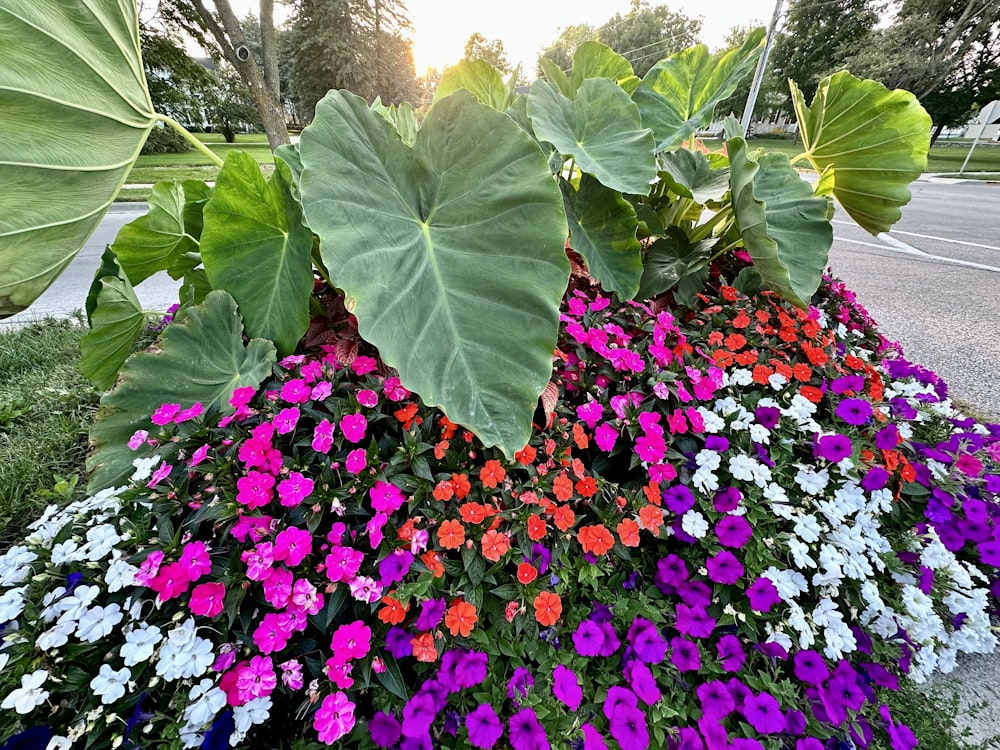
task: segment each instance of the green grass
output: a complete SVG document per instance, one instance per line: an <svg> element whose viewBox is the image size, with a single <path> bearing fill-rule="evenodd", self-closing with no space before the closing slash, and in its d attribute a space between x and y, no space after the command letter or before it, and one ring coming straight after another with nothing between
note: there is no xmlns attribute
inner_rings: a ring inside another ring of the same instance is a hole
<svg viewBox="0 0 1000 750"><path fill-rule="evenodd" d="M26 526L46 505L59 499L66 501L83 493L88 425L96 411L99 393L78 371L79 341L85 332L83 321L46 319L15 330L0 329L0 549L22 537ZM79 477L78 487L71 481L64 482L56 493L52 492L61 478L68 479Z"/></svg>

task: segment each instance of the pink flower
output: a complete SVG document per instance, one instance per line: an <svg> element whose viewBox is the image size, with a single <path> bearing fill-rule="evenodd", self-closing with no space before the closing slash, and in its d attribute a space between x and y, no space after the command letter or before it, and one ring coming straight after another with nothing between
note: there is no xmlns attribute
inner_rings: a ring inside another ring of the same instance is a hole
<svg viewBox="0 0 1000 750"><path fill-rule="evenodd" d="M369 653L371 645L371 630L360 619L351 623L342 625L334 631L331 642L334 658L338 663L345 663L350 660L362 658Z"/></svg>
<svg viewBox="0 0 1000 750"><path fill-rule="evenodd" d="M241 542L245 542L248 536L255 542L259 542L269 533L272 520L271 516L252 516L244 515L239 517L236 523L231 530L232 536Z"/></svg>
<svg viewBox="0 0 1000 750"><path fill-rule="evenodd" d="M272 612L264 615L260 623L252 635L254 643L263 654L269 654L284 649L291 634L291 629L287 627L289 622L287 617Z"/></svg>
<svg viewBox="0 0 1000 750"><path fill-rule="evenodd" d="M355 724L354 711L355 706L342 691L332 695L327 695L324 699L314 718L314 728L318 731L319 740L327 744L332 744L352 730Z"/></svg>
<svg viewBox="0 0 1000 750"><path fill-rule="evenodd" d="M273 550L273 556L276 561L284 561L287 565L294 567L300 564L305 557L312 552L312 536L310 532L296 527L288 527L276 535Z"/></svg>
<svg viewBox="0 0 1000 750"><path fill-rule="evenodd" d="M335 658L331 658L326 661L323 671L331 681L338 687L342 689L348 689L354 685L354 679L350 676L354 666L352 663L340 662Z"/></svg>
<svg viewBox="0 0 1000 750"><path fill-rule="evenodd" d="M600 402L594 401L589 401L588 403L578 406L576 410L577 417L587 425L589 429L594 429L601 418L603 413L603 406Z"/></svg>
<svg viewBox="0 0 1000 750"><path fill-rule="evenodd" d="M210 572L211 568L211 563L206 545L201 541L192 541L185 545L179 561L189 572L190 581L196 581L202 576Z"/></svg>
<svg viewBox="0 0 1000 750"><path fill-rule="evenodd" d="M382 595L382 586L372 578L367 576L358 576L349 581L349 587L353 598L359 601L369 603L373 603L379 600Z"/></svg>
<svg viewBox="0 0 1000 750"><path fill-rule="evenodd" d="M356 413L344 415L340 421L340 428L344 435L345 439L352 443L357 443L363 439L366 433L367 421L363 415Z"/></svg>
<svg viewBox="0 0 1000 750"><path fill-rule="evenodd" d="M251 509L257 508L267 504L272 500L275 477L269 474L250 470L247 475L237 480L237 502Z"/></svg>
<svg viewBox="0 0 1000 750"><path fill-rule="evenodd" d="M168 464L163 460L152 474L147 484L147 488L153 488L162 480L168 476L172 470L172 465Z"/></svg>
<svg viewBox="0 0 1000 750"><path fill-rule="evenodd" d="M296 407L290 407L281 410L273 419L276 433L280 435L287 434L294 430L300 416L300 410Z"/></svg>
<svg viewBox="0 0 1000 750"><path fill-rule="evenodd" d="M322 381L313 387L310 393L310 400L317 401L323 401L332 394L332 384L328 381Z"/></svg>
<svg viewBox="0 0 1000 750"><path fill-rule="evenodd" d="M245 387L236 388L228 402L231 406L237 409L244 407L250 402L256 391L255 387L249 386L243 386Z"/></svg>
<svg viewBox="0 0 1000 750"><path fill-rule="evenodd" d="M364 375L377 369L377 361L371 357L363 356L356 356L350 366L356 375Z"/></svg>
<svg viewBox="0 0 1000 750"><path fill-rule="evenodd" d="M314 486L313 480L307 478L299 472L291 472L288 477L280 482L277 488L280 504L286 507L293 507L301 504L308 495L312 493Z"/></svg>
<svg viewBox="0 0 1000 750"><path fill-rule="evenodd" d="M301 579L294 582L291 598L292 606L305 613L311 615L317 614L322 608L324 604L324 597L307 579Z"/></svg>
<svg viewBox="0 0 1000 750"><path fill-rule="evenodd" d="M164 553L159 550L153 550L140 565L137 573L135 574L134 579L137 584L143 586L150 586L153 579L157 575L162 562L164 558Z"/></svg>
<svg viewBox="0 0 1000 750"><path fill-rule="evenodd" d="M977 458L970 454L962 454L954 464L955 468L967 476L975 478L979 476L983 469L983 463Z"/></svg>
<svg viewBox="0 0 1000 750"><path fill-rule="evenodd" d="M360 390L356 395L358 401L360 405L370 408L372 408L376 406L378 402L378 396L374 391L365 389L366 390Z"/></svg>
<svg viewBox="0 0 1000 750"><path fill-rule="evenodd" d="M196 418L202 414L204 410L202 403L196 401L192 406L185 410L179 411L175 416L173 420L175 424L180 424L186 421Z"/></svg>
<svg viewBox="0 0 1000 750"><path fill-rule="evenodd" d="M375 549L380 545L383 538L382 530L388 520L387 514L383 512L378 512L366 523L366 534L368 535L371 548Z"/></svg>
<svg viewBox="0 0 1000 750"><path fill-rule="evenodd" d="M330 582L347 582L355 576L360 568L364 556L361 552L349 547L336 547L325 558L326 574Z"/></svg>
<svg viewBox="0 0 1000 750"><path fill-rule="evenodd" d="M273 545L269 542L261 542L252 549L244 551L241 556L241 560L247 564L247 576L252 580L259 581L263 581L271 574L274 562L273 553Z"/></svg>
<svg viewBox="0 0 1000 750"><path fill-rule="evenodd" d="M293 581L293 575L289 570L283 567L278 567L273 569L271 573L263 582L264 596L266 601L276 608L282 608L286 607L291 597Z"/></svg>
<svg viewBox="0 0 1000 750"><path fill-rule="evenodd" d="M671 414L667 416L668 427L671 433L678 434L683 434L687 432L688 428L687 420L683 412L678 408Z"/></svg>
<svg viewBox="0 0 1000 750"><path fill-rule="evenodd" d="M325 419L316 425L313 436L312 446L313 450L322 453L328 453L332 447L334 427L332 423Z"/></svg>
<svg viewBox="0 0 1000 750"><path fill-rule="evenodd" d="M222 612L225 598L225 588L222 582L208 582L196 586L192 591L189 605L190 611L194 614L214 618Z"/></svg>
<svg viewBox="0 0 1000 750"><path fill-rule="evenodd" d="M304 682L301 663L298 660L292 659L278 665L282 671L281 679L284 685L292 690L298 690L302 689Z"/></svg>
<svg viewBox="0 0 1000 750"><path fill-rule="evenodd" d="M387 377L383 384L383 392L387 399L394 402L402 401L408 398L412 394L409 390L402 386L399 378L393 377Z"/></svg>
<svg viewBox="0 0 1000 750"><path fill-rule="evenodd" d="M155 578L150 582L149 587L158 593L158 601L164 602L176 597L185 592L191 582L186 568L177 562L161 567Z"/></svg>
<svg viewBox="0 0 1000 750"><path fill-rule="evenodd" d="M276 688L277 680L270 657L264 656L255 656L250 661L248 665L239 671L236 684L240 701L249 701L259 697L266 697Z"/></svg>
<svg viewBox="0 0 1000 750"><path fill-rule="evenodd" d="M606 452L610 452L613 448L619 435L619 431L606 421L598 426L594 434L595 441L600 449Z"/></svg>
<svg viewBox="0 0 1000 750"><path fill-rule="evenodd" d="M358 448L350 452L347 457L345 462L345 466L348 471L355 475L359 474L367 465L367 457L365 449Z"/></svg>
<svg viewBox="0 0 1000 750"><path fill-rule="evenodd" d="M180 410L180 404L161 404L151 416L151 420L154 424L162 426L171 422L174 417Z"/></svg>
<svg viewBox="0 0 1000 750"><path fill-rule="evenodd" d="M399 509L405 500L405 497L400 489L394 485L381 480L377 480L374 486L369 490L369 494L372 501L373 508L377 511L387 513L392 513Z"/></svg>
<svg viewBox="0 0 1000 750"><path fill-rule="evenodd" d="M188 468L194 468L205 460L210 449L210 445L206 444L195 450L188 464Z"/></svg>
<svg viewBox="0 0 1000 750"><path fill-rule="evenodd" d="M130 438L128 442L128 446L132 451L136 450L144 444L149 435L148 431L144 430L137 430Z"/></svg>
<svg viewBox="0 0 1000 750"><path fill-rule="evenodd" d="M311 389L302 379L292 379L283 384L281 391L281 398L285 401L292 404L300 404L308 401Z"/></svg>

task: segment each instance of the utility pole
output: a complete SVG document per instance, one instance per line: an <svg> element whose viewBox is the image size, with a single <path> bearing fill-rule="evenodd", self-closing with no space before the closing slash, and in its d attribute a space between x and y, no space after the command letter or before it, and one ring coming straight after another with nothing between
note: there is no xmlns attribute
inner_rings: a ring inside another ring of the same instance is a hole
<svg viewBox="0 0 1000 750"><path fill-rule="evenodd" d="M986 116L978 134L971 147L959 171L959 175L962 174L969 161L976 146L980 140L987 127L991 122L998 102L995 101L991 103L989 114Z"/></svg>
<svg viewBox="0 0 1000 750"><path fill-rule="evenodd" d="M757 65L745 108L741 124L744 136L746 137L751 123L753 111L765 71L770 50L773 44L776 28L781 12L783 0L777 0L767 34L765 46Z"/></svg>

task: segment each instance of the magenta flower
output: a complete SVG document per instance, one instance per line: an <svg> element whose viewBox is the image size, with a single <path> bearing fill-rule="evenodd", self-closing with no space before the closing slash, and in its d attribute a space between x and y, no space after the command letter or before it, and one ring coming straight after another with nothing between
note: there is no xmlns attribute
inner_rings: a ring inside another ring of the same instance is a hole
<svg viewBox="0 0 1000 750"><path fill-rule="evenodd" d="M179 563L171 563L160 568L155 577L150 581L149 587L158 593L158 600L164 602L176 597L185 592L191 583L187 569Z"/></svg>
<svg viewBox="0 0 1000 750"><path fill-rule="evenodd" d="M400 724L393 715L381 711L377 711L369 722L369 731L372 741L378 746L382 748L393 748L399 740L401 735L401 728Z"/></svg>
<svg viewBox="0 0 1000 750"><path fill-rule="evenodd" d="M715 619L711 618L703 607L693 607L682 604L678 604L675 609L675 621L674 626L681 634L697 638L706 638L710 636L716 625Z"/></svg>
<svg viewBox="0 0 1000 750"><path fill-rule="evenodd" d="M313 727L317 730L320 741L328 744L332 744L352 730L355 724L354 710L355 706L344 693L339 691L335 694L327 695L314 716Z"/></svg>
<svg viewBox="0 0 1000 750"><path fill-rule="evenodd" d="M375 407L378 403L378 396L376 392L368 389L364 389L357 392L356 397L360 405L370 408Z"/></svg>
<svg viewBox="0 0 1000 750"><path fill-rule="evenodd" d="M377 369L378 363L374 358L366 356L357 356L351 363L351 368L356 375L364 375Z"/></svg>
<svg viewBox="0 0 1000 750"><path fill-rule="evenodd" d="M523 698L527 696L527 692L534 684L534 680L529 670L523 667L517 667L514 671L507 687L507 697L515 701L518 694Z"/></svg>
<svg viewBox="0 0 1000 750"><path fill-rule="evenodd" d="M255 388L251 386L245 386L234 389L231 397L228 402L233 408L238 409L247 406L252 399L256 392Z"/></svg>
<svg viewBox="0 0 1000 750"><path fill-rule="evenodd" d="M298 408L294 407L290 407L282 410L274 417L272 423L274 424L276 433L280 435L287 434L293 432L297 424L300 417L300 412Z"/></svg>
<svg viewBox="0 0 1000 750"><path fill-rule="evenodd" d="M597 426L594 434L594 438L597 445L602 451L611 452L619 436L619 431L609 423L605 422Z"/></svg>
<svg viewBox="0 0 1000 750"><path fill-rule="evenodd" d="M793 670L796 678L804 683L815 686L822 684L829 677L829 670L821 655L813 650L802 650L796 652L793 657Z"/></svg>
<svg viewBox="0 0 1000 750"><path fill-rule="evenodd" d="M251 470L247 475L237 480L237 501L251 510L268 504L273 496L273 489L275 482L275 477L269 474Z"/></svg>
<svg viewBox="0 0 1000 750"><path fill-rule="evenodd" d="M268 577L272 571L274 562L273 553L273 544L269 542L261 542L252 549L244 551L241 555L241 561L247 564L247 575L251 580L262 581Z"/></svg>
<svg viewBox="0 0 1000 750"><path fill-rule="evenodd" d="M336 547L325 557L325 572L328 579L335 583L342 582L346 583L356 576L364 559L363 553L350 547Z"/></svg>
<svg viewBox="0 0 1000 750"><path fill-rule="evenodd" d="M484 750L489 750L493 747L503 734L503 724L490 704L482 704L466 716L466 726L468 733L469 743L475 747Z"/></svg>
<svg viewBox="0 0 1000 750"><path fill-rule="evenodd" d="M154 470L146 486L149 488L153 488L169 475L174 467L162 460L158 467Z"/></svg>
<svg viewBox="0 0 1000 750"><path fill-rule="evenodd" d="M726 684L718 679L699 685L696 692L701 703L704 714L721 718L729 715L735 709L735 702Z"/></svg>
<svg viewBox="0 0 1000 750"><path fill-rule="evenodd" d="M573 712L577 711L582 701L583 695L577 676L572 670L563 665L557 665L553 672L553 694Z"/></svg>
<svg viewBox="0 0 1000 750"><path fill-rule="evenodd" d="M607 750L607 745L604 739L597 729L588 723L584 723L581 728L584 734L583 743L583 750Z"/></svg>
<svg viewBox="0 0 1000 750"><path fill-rule="evenodd" d="M289 570L283 567L277 567L272 572L263 582L264 596L266 601L276 608L283 608L287 606L292 594L293 576Z"/></svg>
<svg viewBox="0 0 1000 750"><path fill-rule="evenodd" d="M362 658L369 653L371 645L371 629L360 620L351 623L342 625L337 628L332 637L331 644L335 659L339 662L345 663L350 660Z"/></svg>
<svg viewBox="0 0 1000 750"><path fill-rule="evenodd" d="M508 720L508 739L513 750L549 750L550 746L543 727L539 723L534 710L530 708L523 708Z"/></svg>
<svg viewBox="0 0 1000 750"><path fill-rule="evenodd" d="M246 666L239 670L236 682L236 688L240 701L246 702L259 697L265 697L271 694L277 683L277 678L274 672L271 658L266 656L254 656Z"/></svg>
<svg viewBox="0 0 1000 750"><path fill-rule="evenodd" d="M429 631L436 627L444 617L446 606L446 601L443 597L439 599L430 599L426 600L421 603L421 611L414 623L414 628L418 631Z"/></svg>
<svg viewBox="0 0 1000 750"><path fill-rule="evenodd" d="M599 625L591 620L585 620L580 622L572 637L574 645L578 654L587 657L593 657L599 655L604 644L604 635L603 631Z"/></svg>
<svg viewBox="0 0 1000 750"><path fill-rule="evenodd" d="M674 637L671 641L671 662L680 672L692 671L696 671L700 669L701 663L700 652L697 645L693 641L680 637Z"/></svg>
<svg viewBox="0 0 1000 750"><path fill-rule="evenodd" d="M850 438L844 435L837 433L827 435L817 438L813 448L813 452L816 458L825 460L836 463L851 456L853 451L853 447Z"/></svg>
<svg viewBox="0 0 1000 750"><path fill-rule="evenodd" d="M349 453L345 461L345 467L350 473L356 475L366 468L367 464L367 453L365 449L359 448Z"/></svg>
<svg viewBox="0 0 1000 750"><path fill-rule="evenodd" d="M733 553L727 550L722 550L715 555L709 558L706 564L709 578L717 583L728 585L736 583L744 574L745 570L743 565Z"/></svg>
<svg viewBox="0 0 1000 750"><path fill-rule="evenodd" d="M727 515L720 519L715 526L715 534L723 546L738 549L744 546L752 536L752 527L745 517L741 516Z"/></svg>
<svg viewBox="0 0 1000 750"><path fill-rule="evenodd" d="M312 446L313 450L324 454L329 452L332 446L333 441L334 425L325 418L315 426L313 434Z"/></svg>
<svg viewBox="0 0 1000 750"><path fill-rule="evenodd" d="M392 513L399 509L405 500L405 497L400 489L392 484L378 479L369 491L369 495L372 501L372 507L377 511L385 513Z"/></svg>
<svg viewBox="0 0 1000 750"><path fill-rule="evenodd" d="M649 736L644 713L639 708L623 705L609 717L609 732L618 743L622 750L646 750L649 746Z"/></svg>
<svg viewBox="0 0 1000 750"><path fill-rule="evenodd" d="M303 379L292 379L283 384L280 395L281 399L292 404L299 404L307 402L309 399L311 389Z"/></svg>
<svg viewBox="0 0 1000 750"><path fill-rule="evenodd" d="M667 642L660 634L655 624L642 618L636 618L629 630L627 638L637 657L643 662L649 664L658 664L666 658L667 648Z"/></svg>
<svg viewBox="0 0 1000 750"><path fill-rule="evenodd" d="M602 418L604 409L603 405L597 401L588 401L588 402L576 408L577 417L582 421L592 430L596 427L598 422Z"/></svg>
<svg viewBox="0 0 1000 750"><path fill-rule="evenodd" d="M624 674L633 692L647 705L653 705L661 699L662 695L655 678L647 665L637 661L632 661L625 667Z"/></svg>
<svg viewBox="0 0 1000 750"><path fill-rule="evenodd" d="M271 612L264 615L252 635L253 641L262 654L268 654L284 649L292 632L288 626L290 624L287 619L276 613Z"/></svg>
<svg viewBox="0 0 1000 750"><path fill-rule="evenodd" d="M747 595L752 609L759 612L767 612L775 605L781 601L781 599L777 589L770 579L763 577L758 577L747 590Z"/></svg>
<svg viewBox="0 0 1000 750"><path fill-rule="evenodd" d="M855 426L859 426L864 424L871 418L873 411L871 404L866 400L854 398L849 398L841 401L837 406L835 410L835 415L845 422Z"/></svg>
<svg viewBox="0 0 1000 750"><path fill-rule="evenodd" d="M276 535L272 552L274 560L281 561L292 567L298 566L306 556L312 552L312 535L308 530L295 527L287 527Z"/></svg>
<svg viewBox="0 0 1000 750"><path fill-rule="evenodd" d="M304 579L300 579L295 581L292 588L291 601L291 605L296 610L308 615L314 615L321 611L324 604L324 596L308 581Z"/></svg>
<svg viewBox="0 0 1000 750"><path fill-rule="evenodd" d="M211 446L209 444L205 444L196 449L192 454L190 459L188 462L188 467L193 468L197 466L207 458Z"/></svg>
<svg viewBox="0 0 1000 750"><path fill-rule="evenodd" d="M280 504L285 507L293 507L302 503L312 492L314 488L314 481L297 472L292 471L287 478L278 483L277 490L279 498Z"/></svg>
<svg viewBox="0 0 1000 750"><path fill-rule="evenodd" d="M222 582L210 582L198 585L192 590L189 607L192 614L213 618L222 612L225 596L225 588Z"/></svg>
<svg viewBox="0 0 1000 750"><path fill-rule="evenodd" d="M387 377L383 383L383 392L387 399L394 402L399 402L408 398L412 393L401 385L401 381L396 377Z"/></svg>
<svg viewBox="0 0 1000 750"><path fill-rule="evenodd" d="M194 581L211 571L211 562L209 556L208 549L204 543L198 540L187 543L184 547L179 561L181 565L187 568L189 578Z"/></svg>
<svg viewBox="0 0 1000 750"><path fill-rule="evenodd" d="M722 667L725 672L738 672L741 668L746 659L746 654L738 637L732 634L726 634L721 637L717 644L717 652Z"/></svg>
<svg viewBox="0 0 1000 750"><path fill-rule="evenodd" d="M742 494L737 487L729 486L718 491L713 498L713 504L715 509L721 513L727 513L735 509L739 504L742 498Z"/></svg>
<svg viewBox="0 0 1000 750"><path fill-rule="evenodd" d="M153 424L163 426L171 422L176 415L180 410L180 404L170 404L164 403L159 406L150 418Z"/></svg>
<svg viewBox="0 0 1000 750"><path fill-rule="evenodd" d="M304 680L302 670L302 665L297 659L290 659L278 665L282 672L281 679L283 684L291 690L301 690L304 684Z"/></svg>
<svg viewBox="0 0 1000 750"><path fill-rule="evenodd" d="M339 424L345 439L352 443L358 443L365 437L367 426L367 421L363 414L357 413L352 414L347 414L342 417Z"/></svg>

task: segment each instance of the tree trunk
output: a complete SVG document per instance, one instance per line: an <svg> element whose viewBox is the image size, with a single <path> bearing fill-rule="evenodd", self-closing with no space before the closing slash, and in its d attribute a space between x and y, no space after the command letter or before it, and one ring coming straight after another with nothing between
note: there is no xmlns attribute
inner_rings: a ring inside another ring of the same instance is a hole
<svg viewBox="0 0 1000 750"><path fill-rule="evenodd" d="M273 90L266 80L251 53L245 60L238 57L237 50L241 47L249 47L237 17L228 0L214 0L219 19L205 7L203 0L190 0L227 59L234 67L249 90L260 116L272 150L290 142L278 91L277 54L273 30L273 0L260 0L261 14L262 51L265 73L270 67L273 71ZM266 11L269 17L264 17Z"/></svg>
<svg viewBox="0 0 1000 750"><path fill-rule="evenodd" d="M943 124L938 124L935 129L932 135L930 143L930 147L933 147L936 141L940 135L943 130L944 126Z"/></svg>

